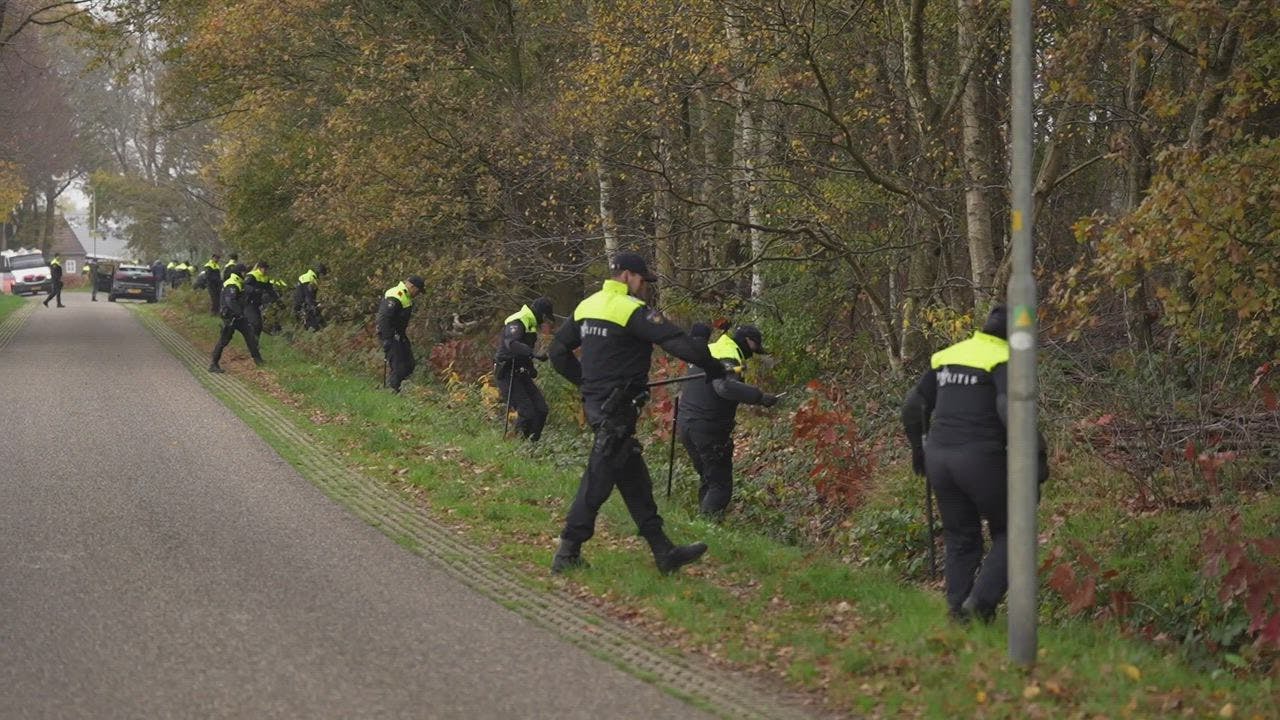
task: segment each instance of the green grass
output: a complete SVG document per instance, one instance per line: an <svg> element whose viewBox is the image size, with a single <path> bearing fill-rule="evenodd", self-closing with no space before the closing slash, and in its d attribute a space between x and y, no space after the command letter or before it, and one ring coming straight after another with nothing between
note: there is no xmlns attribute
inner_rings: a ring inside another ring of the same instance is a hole
<svg viewBox="0 0 1280 720"><path fill-rule="evenodd" d="M0 294L0 322L10 314L23 305L25 301L24 298L10 294Z"/></svg>
<svg viewBox="0 0 1280 720"><path fill-rule="evenodd" d="M672 578L658 575L619 498L606 503L595 538L584 548L592 567L565 578L550 578L546 569L588 449L588 438L559 425L536 447L501 438L501 424L469 386L446 388L413 384L398 397L376 388L376 357L355 349L347 367L327 367L272 336L263 342L268 372L251 372L238 339L222 364L264 390L285 398L319 442L344 454L349 464L376 478L407 480L421 487L432 515L551 587L573 584L662 632L654 638L782 679L796 687L820 693L836 707L884 717L1160 717L1172 714L1214 718L1230 702L1237 717L1275 717L1275 680L1196 670L1174 648L1122 637L1113 626L1058 620L1040 629L1041 659L1030 673L1010 666L1003 627L958 627L946 621L943 601L936 590L907 584L890 572L852 567L831 552L783 545L743 522L715 526L692 516L687 487L668 503L657 493L669 533L678 543L702 538L712 547L703 562ZM139 308L139 312L158 312L199 346L208 349L216 333L214 319L183 311L181 297L167 308ZM1157 583L1158 561L1170 547L1189 548L1193 538L1175 542L1171 532L1158 554L1139 542L1118 559L1143 582ZM1095 533L1117 547L1152 527L1121 528L1117 516L1071 517L1072 532ZM665 448L649 448L656 476L665 461ZM1042 518L1064 509L1061 502L1046 500Z"/></svg>

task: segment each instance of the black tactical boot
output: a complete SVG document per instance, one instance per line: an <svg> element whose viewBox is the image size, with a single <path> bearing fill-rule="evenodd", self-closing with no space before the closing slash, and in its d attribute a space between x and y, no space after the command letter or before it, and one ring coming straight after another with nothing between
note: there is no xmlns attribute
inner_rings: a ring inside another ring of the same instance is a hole
<svg viewBox="0 0 1280 720"><path fill-rule="evenodd" d="M700 542L687 545L675 546L663 532L655 536L646 538L650 545L657 567L661 573L665 575L673 573L683 566L697 560L705 553L708 548L706 544Z"/></svg>
<svg viewBox="0 0 1280 720"><path fill-rule="evenodd" d="M980 607L974 598L970 596L961 604L961 613L968 618L975 618L986 624L990 624L994 621L995 615L995 608L990 608Z"/></svg>
<svg viewBox="0 0 1280 720"><path fill-rule="evenodd" d="M559 547L553 558L551 569L552 574L560 574L574 569L589 567L585 560L580 556L581 543L561 539Z"/></svg>
<svg viewBox="0 0 1280 720"><path fill-rule="evenodd" d="M226 372L216 363L211 364L208 370L211 373L216 373L218 374Z"/></svg>

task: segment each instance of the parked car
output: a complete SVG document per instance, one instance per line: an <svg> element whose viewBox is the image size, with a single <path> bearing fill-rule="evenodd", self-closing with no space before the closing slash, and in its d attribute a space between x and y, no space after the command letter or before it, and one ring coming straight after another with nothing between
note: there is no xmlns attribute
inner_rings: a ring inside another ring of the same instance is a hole
<svg viewBox="0 0 1280 720"><path fill-rule="evenodd" d="M113 275L108 300L114 302L119 298L145 299L149 303L156 303L156 283L150 267L141 265L134 265L122 264L117 266Z"/></svg>
<svg viewBox="0 0 1280 720"><path fill-rule="evenodd" d="M4 271L8 272L12 277L11 291L14 295L47 293L52 283L52 274L48 263L40 252L8 255L4 262Z"/></svg>

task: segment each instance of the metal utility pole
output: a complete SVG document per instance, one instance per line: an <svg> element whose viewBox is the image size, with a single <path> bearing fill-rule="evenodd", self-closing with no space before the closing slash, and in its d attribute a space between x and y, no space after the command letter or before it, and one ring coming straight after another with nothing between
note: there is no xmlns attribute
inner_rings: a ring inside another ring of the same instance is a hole
<svg viewBox="0 0 1280 720"><path fill-rule="evenodd" d="M1008 289L1009 322L1008 335L1010 349L1008 411L1008 573L1009 577L1008 616L1009 653L1012 661L1026 668L1034 664L1037 654L1037 377L1037 341L1036 286L1032 271L1033 249L1032 237L1033 85L1032 0L1011 0L1012 185L1012 271Z"/></svg>

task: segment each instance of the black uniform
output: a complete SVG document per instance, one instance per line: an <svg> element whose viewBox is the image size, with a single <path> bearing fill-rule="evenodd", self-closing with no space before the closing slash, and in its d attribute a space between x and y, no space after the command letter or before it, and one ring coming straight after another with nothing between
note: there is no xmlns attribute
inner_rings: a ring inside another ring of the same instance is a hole
<svg viewBox="0 0 1280 720"><path fill-rule="evenodd" d="M323 323L318 304L318 276L324 272L324 266L320 265L315 269L310 270L298 277L298 283L295 287L293 295L293 310L296 316L302 321L305 328L309 330L318 330L322 327Z"/></svg>
<svg viewBox="0 0 1280 720"><path fill-rule="evenodd" d="M616 484L641 535L648 541L659 569L668 573L703 554L706 545L674 546L665 534L652 492L651 478L634 434L640 407L647 398L646 384L654 343L673 355L703 368L711 378L724 376L723 366L711 357L706 345L695 341L657 312L645 308L644 302L629 295L626 284L606 279L602 290L584 300L556 334L549 355L555 370L581 389L587 420L596 432L591 454L561 534L561 544L552 567L554 573L581 564L580 545L593 536L597 514ZM580 362L572 350L582 347Z"/></svg>
<svg viewBox="0 0 1280 720"><path fill-rule="evenodd" d="M734 444L732 434L736 421L737 406L741 403L772 406L777 398L729 376L710 382L691 381L684 383L679 399L677 427L679 437L701 479L698 496L700 511L711 518L720 518L731 500ZM729 335L723 335L709 349L713 357L720 361L732 372L740 371L743 362L752 353L746 343Z"/></svg>
<svg viewBox="0 0 1280 720"><path fill-rule="evenodd" d="M401 383L412 374L415 368L415 362L411 345L407 333L407 326L412 313L412 297L405 281L386 291L377 311L376 320L377 331L389 369L385 384L395 392L399 392Z"/></svg>
<svg viewBox="0 0 1280 720"><path fill-rule="evenodd" d="M278 300L279 296L272 282L261 268L255 268L244 277L245 309L245 316L257 335L261 335L263 331L263 307Z"/></svg>
<svg viewBox="0 0 1280 720"><path fill-rule="evenodd" d="M202 281L210 297L210 314L217 316L220 311L220 299L222 283L222 270L216 257L206 262L202 274Z"/></svg>
<svg viewBox="0 0 1280 720"><path fill-rule="evenodd" d="M223 350L229 343L235 331L240 332L255 363L261 364L263 360L259 351L257 332L245 318L245 304L244 284L239 274L233 272L223 287L220 300L220 311L223 321L220 337L213 351L209 371L214 372L222 372L219 363Z"/></svg>
<svg viewBox="0 0 1280 720"><path fill-rule="evenodd" d="M932 355L931 368L923 374L904 402L902 421L913 450L913 467L918 474L925 474L938 499L944 532L946 596L951 615L964 620L973 615L989 621L1007 591L1007 491L1006 412L1008 344L1005 338L1005 312L1002 305L992 312L983 332ZM992 548L983 556L982 519L987 521ZM1040 481L1048 477L1041 441Z"/></svg>
<svg viewBox="0 0 1280 720"><path fill-rule="evenodd" d="M63 270L60 259L56 257L50 262L51 278L50 288L47 297L42 303L47 307L51 300L56 300L56 307L65 307L61 300Z"/></svg>
<svg viewBox="0 0 1280 720"><path fill-rule="evenodd" d="M150 267L152 273L155 293L157 301L162 298L165 281L165 266L160 260L156 260Z"/></svg>
<svg viewBox="0 0 1280 720"><path fill-rule="evenodd" d="M545 313L540 313L528 306L522 306L521 310L506 319L495 356L494 380L500 394L500 401L517 412L516 430L524 437L532 441L539 440L549 414L549 409L542 393L534 381L538 373L533 361L536 357L537 329L543 317L550 314L549 306Z"/></svg>

